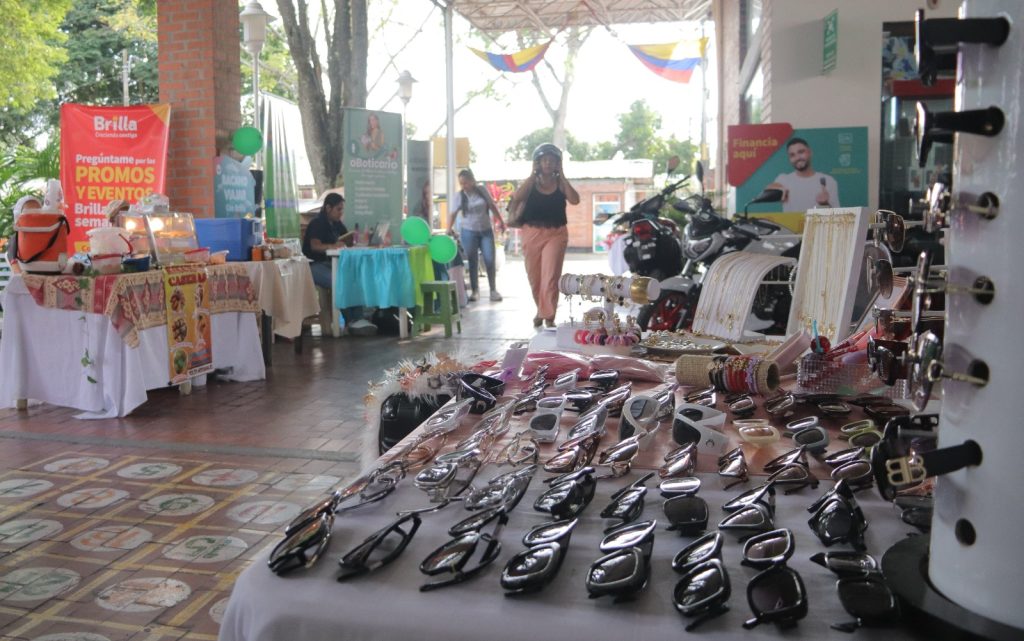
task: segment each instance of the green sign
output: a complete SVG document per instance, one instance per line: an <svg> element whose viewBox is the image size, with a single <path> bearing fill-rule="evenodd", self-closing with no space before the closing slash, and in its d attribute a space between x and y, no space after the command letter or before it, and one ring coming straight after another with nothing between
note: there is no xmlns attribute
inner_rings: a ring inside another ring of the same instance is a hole
<svg viewBox="0 0 1024 641"><path fill-rule="evenodd" d="M226 155L218 157L214 179L215 205L215 218L239 218L255 213L255 181L249 169L250 161L239 162Z"/></svg>
<svg viewBox="0 0 1024 641"><path fill-rule="evenodd" d="M823 61L822 72L827 73L833 71L836 67L837 62L838 36L838 8L824 18L823 41Z"/></svg>
<svg viewBox="0 0 1024 641"><path fill-rule="evenodd" d="M390 234L395 235L402 220L402 122L400 114L352 108L346 108L344 118L344 157L343 174L346 202L344 220L347 229L354 230L357 224L362 231L371 230L380 222L390 222Z"/></svg>

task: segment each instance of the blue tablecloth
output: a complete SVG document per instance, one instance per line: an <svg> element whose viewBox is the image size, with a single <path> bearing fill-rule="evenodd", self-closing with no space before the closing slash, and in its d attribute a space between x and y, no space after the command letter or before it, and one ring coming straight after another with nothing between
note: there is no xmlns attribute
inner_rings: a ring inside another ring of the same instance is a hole
<svg viewBox="0 0 1024 641"><path fill-rule="evenodd" d="M389 248L345 249L338 254L336 281L338 285L334 291L335 307L341 309L358 306L412 308L416 306L416 287L409 259L409 248L394 247Z"/></svg>

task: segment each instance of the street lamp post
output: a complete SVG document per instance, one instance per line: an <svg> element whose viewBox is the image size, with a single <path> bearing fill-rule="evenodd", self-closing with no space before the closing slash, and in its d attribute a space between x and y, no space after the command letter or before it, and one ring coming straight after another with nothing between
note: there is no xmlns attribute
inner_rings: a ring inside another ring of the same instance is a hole
<svg viewBox="0 0 1024 641"><path fill-rule="evenodd" d="M259 57L266 39L267 25L276 19L263 9L258 0L249 0L239 16L243 29L243 44L251 56L252 60L253 99L254 107L254 126L262 131L260 119L259 90ZM261 151L253 158L257 169L261 167Z"/></svg>
<svg viewBox="0 0 1024 641"><path fill-rule="evenodd" d="M413 84L417 81L408 70L404 70L400 73L397 81L399 86L398 94L403 104L402 121L402 167L403 173L402 178L404 202L403 207L409 214L408 207L410 200L408 188L408 163L407 152L408 148L407 141L408 136L407 131L406 116L408 104L412 96Z"/></svg>

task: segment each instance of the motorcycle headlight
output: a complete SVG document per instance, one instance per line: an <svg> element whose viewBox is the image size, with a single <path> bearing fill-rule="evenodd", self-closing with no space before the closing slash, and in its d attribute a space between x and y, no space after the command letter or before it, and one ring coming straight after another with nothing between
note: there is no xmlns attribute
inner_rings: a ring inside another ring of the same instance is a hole
<svg viewBox="0 0 1024 641"><path fill-rule="evenodd" d="M712 243L712 237L693 240L688 240L684 249L684 252L689 259L696 259L709 249Z"/></svg>

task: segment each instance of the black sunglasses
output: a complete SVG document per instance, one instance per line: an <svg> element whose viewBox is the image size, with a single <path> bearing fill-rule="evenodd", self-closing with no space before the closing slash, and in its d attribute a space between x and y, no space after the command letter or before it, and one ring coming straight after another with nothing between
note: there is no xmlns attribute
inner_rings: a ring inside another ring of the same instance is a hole
<svg viewBox="0 0 1024 641"><path fill-rule="evenodd" d="M772 566L785 564L792 555L795 548L793 533L787 528L781 528L753 536L744 543L741 563L746 566L761 569Z"/></svg>
<svg viewBox="0 0 1024 641"><path fill-rule="evenodd" d="M421 524L421 517L417 514L410 514L400 518L369 536L365 540L339 559L340 573L336 580L343 581L352 577L368 573L387 565L399 557L411 541Z"/></svg>
<svg viewBox="0 0 1024 641"><path fill-rule="evenodd" d="M674 479L692 476L696 468L698 450L695 443L690 443L674 449L665 456L665 463L659 468L658 472L660 479Z"/></svg>
<svg viewBox="0 0 1024 641"><path fill-rule="evenodd" d="M858 550L867 549L863 536L868 524L859 506L854 498L836 495L824 501L808 521L810 528L827 547L837 543L846 543Z"/></svg>
<svg viewBox="0 0 1024 641"><path fill-rule="evenodd" d="M672 567L676 572L685 573L695 566L711 559L721 559L721 551L724 539L720 532L708 532L679 551L672 560Z"/></svg>
<svg viewBox="0 0 1024 641"><path fill-rule="evenodd" d="M329 543L335 517L329 512L324 512L287 536L275 546L270 555L267 566L276 574L282 576L294 570L301 568L309 568L317 562Z"/></svg>
<svg viewBox="0 0 1024 641"><path fill-rule="evenodd" d="M809 471L808 467L797 463L790 463L776 470L767 478L766 483L783 488L784 494L788 495L806 487L817 488L819 484L818 479Z"/></svg>
<svg viewBox="0 0 1024 641"><path fill-rule="evenodd" d="M677 583L673 592L673 603L678 611L686 617L698 617L684 628L687 632L692 631L708 620L720 616L728 611L727 602L731 594L730 582L727 571L719 559L710 559L691 567Z"/></svg>
<svg viewBox="0 0 1024 641"><path fill-rule="evenodd" d="M844 479L849 483L851 489L856 492L865 489L870 488L874 483L874 476L872 463L865 460L859 459L846 462L836 467L831 473L831 477L835 482Z"/></svg>
<svg viewBox="0 0 1024 641"><path fill-rule="evenodd" d="M643 511L645 502L645 497L648 489L645 484L655 473L651 472L632 483L618 490L610 496L610 503L600 512L600 517L606 519L618 519L620 522L606 529L606 533L622 525L635 521Z"/></svg>
<svg viewBox="0 0 1024 641"><path fill-rule="evenodd" d="M491 533L484 533L477 530L467 532L448 541L429 554L420 565L420 571L429 576L449 575L447 578L420 586L419 590L425 592L461 583L477 575L493 562L500 555L501 546L498 536L508 521L508 516L503 512L498 516L496 525Z"/></svg>
<svg viewBox="0 0 1024 641"><path fill-rule="evenodd" d="M689 477L669 478L661 481L659 484L659 490L662 496L666 498L682 495L693 495L697 494L701 487L701 481L699 477Z"/></svg>
<svg viewBox="0 0 1024 641"><path fill-rule="evenodd" d="M811 561L828 569L839 577L859 576L879 571L878 564L875 558L865 552L843 551L830 551L826 552L819 552L810 557Z"/></svg>
<svg viewBox="0 0 1024 641"><path fill-rule="evenodd" d="M806 590L801 577L796 571L785 565L769 567L751 579L747 586L747 598L754 617L743 623L744 628L751 629L762 623L775 623L784 628L792 627L807 614L808 606Z"/></svg>
<svg viewBox="0 0 1024 641"><path fill-rule="evenodd" d="M663 504L663 510L669 522L668 530L673 530L684 536L696 536L706 529L709 516L709 508L707 503L702 497L684 495L666 499Z"/></svg>
<svg viewBox="0 0 1024 641"><path fill-rule="evenodd" d="M594 385L608 391L615 387L618 383L620 376L619 371L614 369L605 369L593 371L588 378L588 381Z"/></svg>
<svg viewBox="0 0 1024 641"><path fill-rule="evenodd" d="M601 552L608 552L592 564L588 571L585 583L589 598L597 598L601 596L613 596L616 602L630 600L646 587L648 581L656 521L643 522L625 525L607 534L600 544Z"/></svg>
<svg viewBox="0 0 1024 641"><path fill-rule="evenodd" d="M774 513L775 505L775 497L776 491L773 483L766 483L746 491L728 501L722 505L722 509L727 512L735 512L753 503L759 503L768 508L770 512Z"/></svg>
<svg viewBox="0 0 1024 641"><path fill-rule="evenodd" d="M880 573L875 573L862 576L851 576L840 578L836 584L840 601L847 613L854 617L854 622L832 623L831 628L844 632L854 632L857 628L893 625L898 622L900 615L899 604L894 594Z"/></svg>
<svg viewBox="0 0 1024 641"><path fill-rule="evenodd" d="M793 463L797 463L805 467L809 467L807 446L800 446L777 457L766 463L763 467L764 473L768 474L772 473L785 466Z"/></svg>
<svg viewBox="0 0 1024 641"><path fill-rule="evenodd" d="M507 563L502 572L500 582L507 595L539 591L548 585L556 575L566 554L573 530L578 522L577 518L540 524L529 530L523 538L523 543L528 548L514 555Z"/></svg>
<svg viewBox="0 0 1024 641"><path fill-rule="evenodd" d="M728 489L740 483L749 481L749 473L746 459L742 449L738 447L719 459L719 475L723 482L723 489Z"/></svg>
<svg viewBox="0 0 1024 641"><path fill-rule="evenodd" d="M390 494L405 475L406 467L400 460L382 465L361 476L344 488L333 492L331 496L305 509L294 518L285 529L286 540L293 534L304 529L311 523L318 520L326 514L331 516L361 507L368 504L378 502ZM358 497L358 500L350 504L344 503L353 497Z"/></svg>
<svg viewBox="0 0 1024 641"><path fill-rule="evenodd" d="M719 530L737 533L742 539L758 533L774 529L774 522L772 510L760 502L753 502L725 517L718 525Z"/></svg>
<svg viewBox="0 0 1024 641"><path fill-rule="evenodd" d="M590 465L597 451L600 441L600 435L595 432L581 438L565 449L559 446L560 451L543 464L545 471L557 473L566 473L576 471Z"/></svg>
<svg viewBox="0 0 1024 641"><path fill-rule="evenodd" d="M588 467L581 470L579 475L575 473L559 482L552 482L552 486L536 499L533 508L538 511L548 513L556 520L562 520L574 518L592 501L596 488L596 482L592 477L593 468Z"/></svg>

